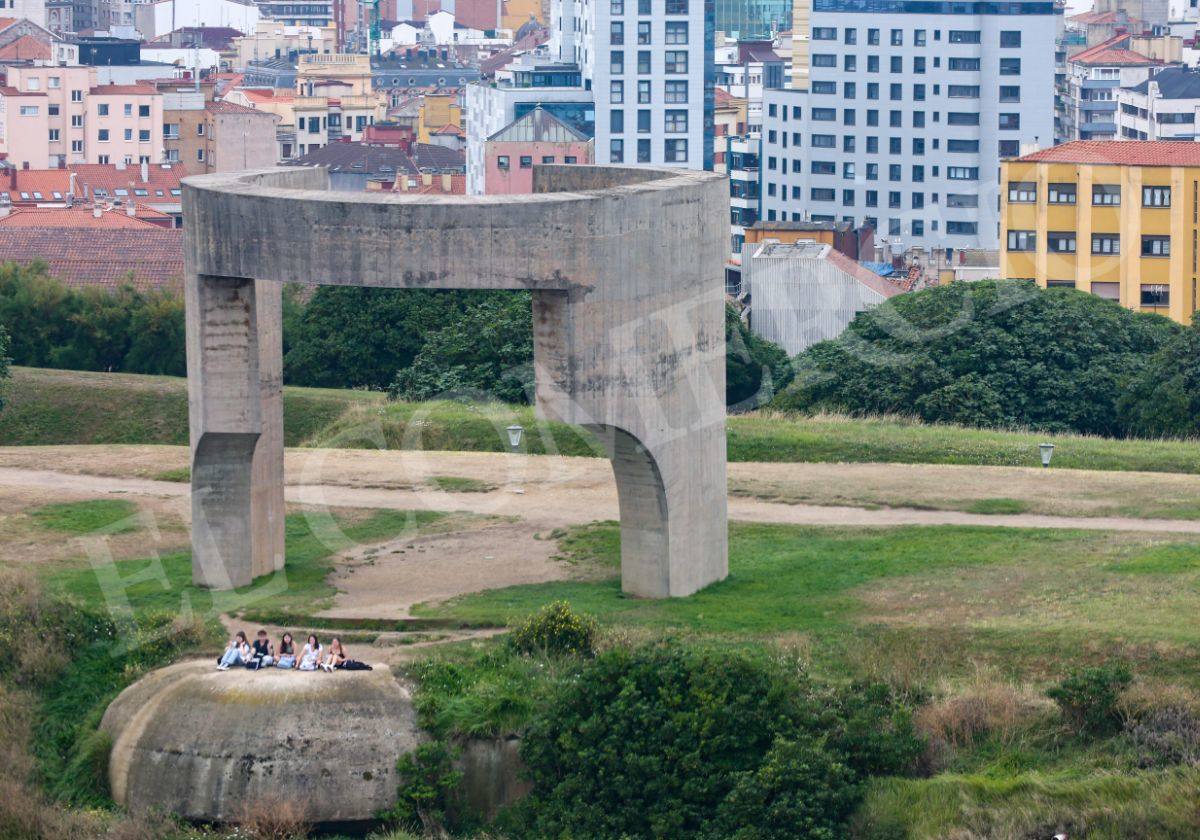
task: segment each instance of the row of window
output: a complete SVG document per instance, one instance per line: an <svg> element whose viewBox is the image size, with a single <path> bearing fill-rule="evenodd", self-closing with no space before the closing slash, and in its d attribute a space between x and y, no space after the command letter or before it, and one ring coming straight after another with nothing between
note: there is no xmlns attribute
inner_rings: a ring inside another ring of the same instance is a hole
<svg viewBox="0 0 1200 840"><path fill-rule="evenodd" d="M665 162L671 162L686 163L688 159L688 140L675 138L664 140L663 149L663 158ZM610 163L625 163L625 141L621 139L611 139L610 144ZM636 144L636 163L646 163L651 162L651 141L647 139L637 139Z"/></svg>
<svg viewBox="0 0 1200 840"><path fill-rule="evenodd" d="M636 73L642 75L647 75L653 73L653 53L648 50L638 50L637 55ZM610 53L610 74L616 76L625 75L625 56L623 50L615 50ZM683 61L683 71L674 71L668 70L667 72L686 72L686 52Z"/></svg>
<svg viewBox="0 0 1200 840"><path fill-rule="evenodd" d="M1144 307L1169 307L1170 300L1169 287L1163 284L1141 284L1139 291L1140 305ZM1090 285L1091 293L1103 299L1116 301L1120 300L1120 282L1099 282L1093 281ZM1047 281L1047 287L1075 288L1076 284L1073 280L1051 280Z"/></svg>
<svg viewBox="0 0 1200 840"><path fill-rule="evenodd" d="M688 110L669 109L664 112L664 132L669 133L688 133ZM622 134L625 130L625 111L616 109L610 112L610 134ZM651 133L652 112L648 110L637 110L637 133Z"/></svg>
<svg viewBox="0 0 1200 840"><path fill-rule="evenodd" d="M685 45L689 43L688 21L666 21L664 35L664 43L670 45ZM649 45L653 43L652 37L651 22L647 21L638 21L637 26L637 45ZM625 41L625 26L623 22L614 21L610 23L610 45L623 45Z"/></svg>
<svg viewBox="0 0 1200 840"><path fill-rule="evenodd" d="M981 44L981 30L948 30L946 42L957 44ZM999 36L999 47L1004 48L1021 48L1022 35L1021 31L1000 31ZM834 41L838 39L838 31L836 27L816 27L811 30L811 41ZM856 45L858 41L858 28L848 27L842 30L842 42L847 45ZM905 31L901 29L891 29L889 41L890 46L903 46L905 42ZM927 46L927 29L914 29L912 33L913 46ZM869 28L866 36L868 46L880 46L881 29ZM942 30L933 30L933 41L941 41Z"/></svg>
<svg viewBox="0 0 1200 840"><path fill-rule="evenodd" d="M137 115L140 117L151 117L151 106L147 104L137 106ZM110 105L106 103L99 103L97 106L97 114L102 117L110 115ZM123 107L123 115L127 117L133 116L133 107L132 103L125 103Z"/></svg>
<svg viewBox="0 0 1200 840"><path fill-rule="evenodd" d="M978 195L946 193L944 207L955 209L978 208ZM837 193L835 189L814 187L810 189L810 200L818 202L837 202ZM909 209L919 210L927 207L925 192L912 192L909 199ZM890 209L903 209L903 194L899 191L888 191L886 206ZM767 196L788 199L787 186L767 182ZM847 207L856 206L856 189L842 189L841 194L841 205ZM865 190L864 207L878 207L880 198L878 190ZM790 196L792 201L802 201L804 197L800 186L791 186ZM939 205L939 193L928 193L929 206Z"/></svg>
<svg viewBox="0 0 1200 840"><path fill-rule="evenodd" d="M497 168L502 171L509 171L511 167L509 155L497 155ZM533 165L533 156L519 156L519 167L522 169L530 169ZM552 164L556 163L556 156L550 155L541 157L541 164ZM563 161L564 164L575 164L579 161L576 156L564 156Z"/></svg>
<svg viewBox="0 0 1200 840"><path fill-rule="evenodd" d="M949 58L948 69L955 71L977 72L981 69L980 60L976 58ZM818 53L811 56L811 66L815 68L834 69L838 67L837 54L827 53ZM1000 68L1000 75L1020 75L1020 59L1001 59ZM842 71L849 73L858 72L858 56L851 54L842 54ZM927 59L921 55L912 58L911 73L918 75L926 74L928 68ZM881 72L880 56L870 54L866 59L866 74L876 74ZM889 72L894 75L905 73L902 56L891 56L889 60ZM941 57L934 57L932 66L936 69L941 68ZM826 90L831 82L822 82Z"/></svg>
<svg viewBox="0 0 1200 840"><path fill-rule="evenodd" d="M1015 252L1033 252L1037 250L1037 235L1035 231L1025 230L1009 230L1007 238L1007 250ZM1142 235L1141 240L1141 257L1170 257L1170 237L1158 235ZM1091 236L1091 254L1102 256L1120 254L1120 235L1112 233L1096 233ZM1075 254L1077 237L1075 232L1047 232L1047 252Z"/></svg>
<svg viewBox="0 0 1200 840"><path fill-rule="evenodd" d="M1147 208L1167 208L1171 206L1171 190L1170 186L1149 185L1142 187L1142 207ZM1008 184L1008 200L1010 204L1032 204L1038 201L1038 188L1035 182L1010 182ZM1092 184L1092 206L1119 206L1121 202L1121 186L1114 184ZM1077 203L1077 185L1073 183L1050 183L1047 190L1047 203L1072 205Z"/></svg>
<svg viewBox="0 0 1200 840"><path fill-rule="evenodd" d="M946 176L949 180L978 180L980 167L954 166L945 166ZM837 168L835 162L815 160L810 162L810 173L814 175L837 175ZM856 180L858 176L857 162L845 160L842 164L842 180ZM888 181L895 182L904 181L902 164L888 164ZM910 180L917 182L925 182L927 170L924 164L911 165ZM773 156L767 156L767 170L787 172L787 158L782 159L782 167L779 159ZM865 180L870 181L879 180L879 163L866 163L864 170ZM795 174L803 173L801 159L791 159L791 172ZM933 178L940 177L941 165L934 165L928 170ZM873 140L878 138L867 138Z"/></svg>
<svg viewBox="0 0 1200 840"><path fill-rule="evenodd" d="M151 138L151 130L139 130L137 138L139 142L150 142ZM98 141L102 142L106 142L110 140L110 129L98 129ZM133 133L134 130L126 128L123 133L123 140L130 141L134 140Z"/></svg>
<svg viewBox="0 0 1200 840"><path fill-rule="evenodd" d="M688 15L688 0L665 0L665 15ZM626 11L626 5L625 0L610 0L610 14L614 16L624 15ZM638 15L653 15L652 0L637 0L636 6Z"/></svg>
<svg viewBox="0 0 1200 840"><path fill-rule="evenodd" d="M688 95L688 82L684 80L674 81L664 81L664 102L668 104L687 104L689 100ZM625 100L625 84L623 80L611 80L610 85L610 104L623 104ZM650 80L637 80L637 104L649 104L652 100L652 89Z"/></svg>
<svg viewBox="0 0 1200 840"><path fill-rule="evenodd" d="M945 234L950 235L976 236L978 231L977 222L949 220L945 225ZM835 216L826 214L792 212L792 221L835 222ZM896 218L888 218L886 228L889 237L901 235L903 220ZM909 232L914 236L924 236L926 232L926 224L924 220L914 219L909 221ZM769 221L781 220L786 221L788 217L788 212L767 209L765 218ZM869 215L863 217L863 223L869 225L878 231L882 231L877 217ZM930 220L928 228L931 233L937 233L939 229L939 220ZM852 221L854 217L846 216L845 219Z"/></svg>

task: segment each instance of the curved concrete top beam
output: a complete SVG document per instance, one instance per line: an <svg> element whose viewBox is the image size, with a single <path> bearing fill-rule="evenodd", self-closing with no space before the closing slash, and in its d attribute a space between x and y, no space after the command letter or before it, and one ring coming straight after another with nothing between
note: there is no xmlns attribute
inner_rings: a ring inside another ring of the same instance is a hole
<svg viewBox="0 0 1200 840"><path fill-rule="evenodd" d="M195 176L184 180L185 234L190 270L198 274L323 284L411 288L470 288L560 290L596 287L602 275L655 268L653 286L677 292L717 278L695 276L694 250L702 245L697 228L716 195L725 193L724 176L676 169L636 169L619 167L550 165L535 167L535 194L479 197L332 192L325 169L286 167L242 173Z"/></svg>

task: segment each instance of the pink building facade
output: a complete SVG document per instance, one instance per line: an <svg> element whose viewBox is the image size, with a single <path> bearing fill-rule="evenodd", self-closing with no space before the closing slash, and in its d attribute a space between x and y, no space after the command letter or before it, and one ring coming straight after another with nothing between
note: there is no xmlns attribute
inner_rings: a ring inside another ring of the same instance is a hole
<svg viewBox="0 0 1200 840"><path fill-rule="evenodd" d="M86 163L118 163L131 164L160 162L163 155L163 98L155 87L145 84L105 85L93 87L86 98L85 139Z"/></svg>
<svg viewBox="0 0 1200 840"><path fill-rule="evenodd" d="M90 89L95 85L96 71L94 67L80 66L9 66L7 76L9 85L24 94L39 94L45 97L46 126L44 131L34 137L18 138L14 135L7 138L9 143L32 144L39 143L42 147L39 159L47 160L44 165L53 168L72 163L96 162L87 158L85 129L86 103ZM10 155L10 159L20 164L15 155ZM42 168L31 162L31 168Z"/></svg>
<svg viewBox="0 0 1200 840"><path fill-rule="evenodd" d="M593 141L539 108L535 109L494 134L484 144L484 189L486 194L524 194L532 192L533 165L542 164L589 164L595 162Z"/></svg>

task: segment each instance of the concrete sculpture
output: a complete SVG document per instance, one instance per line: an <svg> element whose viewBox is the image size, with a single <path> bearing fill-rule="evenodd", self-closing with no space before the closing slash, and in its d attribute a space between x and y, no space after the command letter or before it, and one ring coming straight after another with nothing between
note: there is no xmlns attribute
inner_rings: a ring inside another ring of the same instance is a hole
<svg viewBox="0 0 1200 840"><path fill-rule="evenodd" d="M193 576L197 584L219 590L241 586L283 567L284 536L280 289L283 281L387 288L530 289L533 299L536 401L540 417L584 426L600 437L612 459L620 501L622 588L637 597L685 596L727 575L723 264L728 237L726 184L723 176L682 170L554 165L536 168L533 195L473 197L331 192L324 169L288 168L190 178L184 181L187 329L191 447Z"/></svg>

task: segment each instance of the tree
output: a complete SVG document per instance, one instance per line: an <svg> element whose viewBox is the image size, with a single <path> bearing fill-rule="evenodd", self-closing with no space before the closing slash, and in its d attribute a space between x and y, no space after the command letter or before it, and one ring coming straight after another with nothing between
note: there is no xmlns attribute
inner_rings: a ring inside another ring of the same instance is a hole
<svg viewBox="0 0 1200 840"><path fill-rule="evenodd" d="M1200 435L1200 323L1195 322L1163 347L1131 378L1118 399L1118 408L1123 426L1129 434L1150 437L1195 437Z"/></svg>
<svg viewBox="0 0 1200 840"><path fill-rule="evenodd" d="M738 310L731 304L727 304L725 315L726 347L726 404L732 410L750 410L770 401L790 383L793 377L791 362L783 348L754 334L742 320Z"/></svg>
<svg viewBox="0 0 1200 840"><path fill-rule="evenodd" d="M7 354L9 343L9 337L4 327L0 324L0 384L10 377L10 360ZM1 388L0 390L0 410L2 410L7 401L6 396Z"/></svg>
<svg viewBox="0 0 1200 840"><path fill-rule="evenodd" d="M772 403L777 408L808 411L828 410L861 415L899 413L914 414L927 421L994 427L1025 426L1046 430L1113 435L1124 431L1116 405L1126 383L1146 366L1150 358L1182 329L1161 316L1132 312L1114 303L1073 289L1041 289L1027 281L982 281L952 284L896 297L856 318L840 337L813 345L796 359L796 383Z"/></svg>

